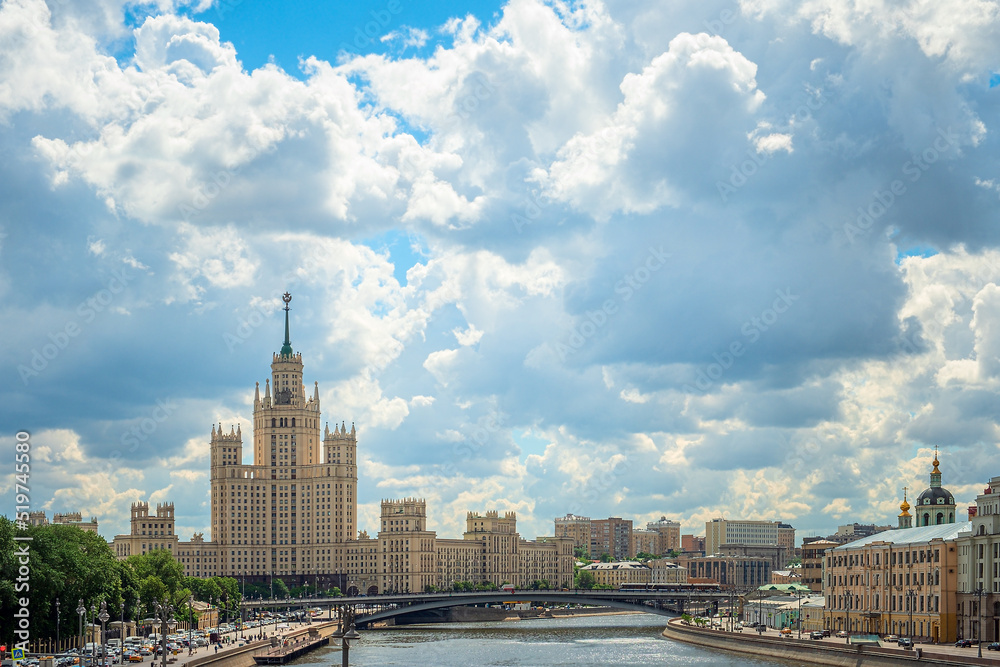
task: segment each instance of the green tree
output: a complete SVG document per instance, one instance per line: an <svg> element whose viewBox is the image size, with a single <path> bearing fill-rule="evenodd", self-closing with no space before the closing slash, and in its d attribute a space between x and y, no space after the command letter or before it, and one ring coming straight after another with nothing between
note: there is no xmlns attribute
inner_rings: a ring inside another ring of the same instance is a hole
<svg viewBox="0 0 1000 667"><path fill-rule="evenodd" d="M654 560L660 558L652 553L644 552L640 552L635 555L635 560L642 561Z"/></svg>
<svg viewBox="0 0 1000 667"><path fill-rule="evenodd" d="M575 580L575 588L582 589L592 589L595 585L595 578L591 572L584 570L579 570Z"/></svg>
<svg viewBox="0 0 1000 667"><path fill-rule="evenodd" d="M585 559L589 559L589 552L588 548L584 547L574 547L574 557L578 560Z"/></svg>
<svg viewBox="0 0 1000 667"><path fill-rule="evenodd" d="M612 558L610 554L606 552L602 553L600 557L600 561L605 563L610 562L612 562Z"/></svg>
<svg viewBox="0 0 1000 667"><path fill-rule="evenodd" d="M279 578L275 578L273 587L275 598L282 599L289 596L290 592L287 586L283 580Z"/></svg>
<svg viewBox="0 0 1000 667"><path fill-rule="evenodd" d="M131 603L135 596L134 579L126 575L107 542L98 535L73 526L61 525L30 526L24 530L18 529L10 519L0 516L0 636L8 640L15 638L13 631L19 598L27 598L33 638L55 637L57 618L55 600L60 600L59 624L61 636L68 637L76 634L78 619L75 610L81 599L88 610L104 601L111 615L117 617L121 602ZM14 535L30 537L30 541L14 541ZM28 575L21 575L23 566Z"/></svg>

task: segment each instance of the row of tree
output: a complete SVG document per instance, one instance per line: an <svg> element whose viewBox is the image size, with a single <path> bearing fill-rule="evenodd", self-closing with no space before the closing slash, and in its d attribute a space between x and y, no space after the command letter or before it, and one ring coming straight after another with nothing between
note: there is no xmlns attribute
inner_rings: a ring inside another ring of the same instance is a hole
<svg viewBox="0 0 1000 667"><path fill-rule="evenodd" d="M8 517L0 516L0 639L11 640L17 619L14 615L23 599L28 602L31 638L56 638L58 625L60 636L67 637L77 634L80 622L90 623L103 600L111 620L139 620L155 616L154 601L169 601L175 608L174 616L178 620L188 620L188 599L211 602L230 613L237 612L241 599L240 588L236 579L224 577L198 578L185 576L182 565L168 550L159 550L118 560L107 542L97 534L66 525L33 526L22 532ZM27 576L22 573L16 548L28 544ZM30 541L15 542L14 535L31 537ZM82 620L77 610L82 599L85 610Z"/></svg>

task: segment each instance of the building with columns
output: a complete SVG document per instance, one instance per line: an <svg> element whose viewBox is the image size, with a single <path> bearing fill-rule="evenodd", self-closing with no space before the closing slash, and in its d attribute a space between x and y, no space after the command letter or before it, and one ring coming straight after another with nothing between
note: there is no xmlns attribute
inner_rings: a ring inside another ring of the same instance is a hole
<svg viewBox="0 0 1000 667"><path fill-rule="evenodd" d="M958 636L962 638L973 638L988 642L1000 641L1000 477L992 477L987 486L977 498L975 506L970 508L970 529L968 534L960 535L957 541L959 563L957 576Z"/></svg>
<svg viewBox="0 0 1000 667"><path fill-rule="evenodd" d="M929 487L918 496L915 507L917 527L911 525L910 506L905 496L900 506L899 528L878 533L826 550L824 556L825 627L832 630L846 629L852 632L909 636L927 641L952 642L958 636L957 613L959 609L957 593L958 575L961 563L958 547L960 536L969 533L969 523L955 523L954 498L950 492L942 487L938 456L936 450Z"/></svg>
<svg viewBox="0 0 1000 667"><path fill-rule="evenodd" d="M116 536L111 546L119 559L160 549L171 550L189 576L228 576L264 582L277 576L290 585L312 583L372 594L384 591L417 592L459 581L525 586L545 578L553 585L570 586L573 578L573 538L544 536L528 542L517 533L515 513L468 514L466 533L458 540L439 539L428 527L424 499L382 500L379 530L375 538L357 530L357 432L355 426L322 424L318 382L307 394L301 353L294 352L290 343L289 315L291 296L285 293L285 342L273 356L263 392L257 383L253 402L252 464L244 458L242 425L212 425L210 440L211 541L198 532L188 541L179 541L174 530L174 504L158 505L153 517L146 502L133 505L130 534Z"/></svg>

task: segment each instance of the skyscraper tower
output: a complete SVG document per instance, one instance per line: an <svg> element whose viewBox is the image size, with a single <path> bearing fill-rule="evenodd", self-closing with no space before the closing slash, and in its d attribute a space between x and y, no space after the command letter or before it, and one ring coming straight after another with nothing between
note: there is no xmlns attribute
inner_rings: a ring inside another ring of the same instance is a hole
<svg viewBox="0 0 1000 667"><path fill-rule="evenodd" d="M225 576L246 576L252 579L281 575L287 582L310 582L322 579L330 585L339 585L343 568L343 543L356 535L356 496L357 480L355 427L325 427L322 441L320 430L321 416L318 383L314 383L312 396L306 397L301 353L294 353L290 341L289 305L293 297L285 292L285 335L280 351L272 355L270 378L265 379L264 396L256 384L253 411L253 464L243 463L242 436L239 425L225 433L220 423L218 430L213 425L211 445L212 537L219 549L220 573Z"/></svg>

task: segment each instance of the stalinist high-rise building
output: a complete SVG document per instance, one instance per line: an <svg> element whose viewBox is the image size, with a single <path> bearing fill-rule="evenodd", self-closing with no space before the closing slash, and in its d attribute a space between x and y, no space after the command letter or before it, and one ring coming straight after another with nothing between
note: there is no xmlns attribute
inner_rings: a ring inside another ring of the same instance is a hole
<svg viewBox="0 0 1000 667"><path fill-rule="evenodd" d="M219 573L224 576L248 575L254 578L274 574L290 580L338 574L344 542L356 535L357 441L353 424L348 432L345 425L323 428L321 440L321 414L318 383L314 383L310 397L305 390L302 355L293 351L290 340L289 321L290 294L285 293L285 339L280 351L273 355L270 377L266 379L262 397L258 382L253 406L253 464L244 464L242 431L212 427L211 454L212 535L221 559Z"/></svg>
<svg viewBox="0 0 1000 667"><path fill-rule="evenodd" d="M547 536L526 542L516 532L516 516L508 512L501 521L495 511L467 516L468 530L461 540L442 540L426 527L426 503L420 499L383 500L382 521L376 538L357 530L357 441L355 426L322 424L318 382L307 395L301 354L292 350L289 327L290 294L285 293L285 342L272 358L270 376L255 391L253 411L253 464L244 463L242 426L212 426L210 442L211 542L198 532L187 542L178 541L174 533L173 504L158 506L153 517L146 502L132 505L131 535L116 535L112 547L119 559L160 549L171 550L189 576L227 576L262 581L278 576L291 586L307 583L341 587L344 591L420 591L430 586L446 587L457 581L529 584L538 578L566 587L573 578L572 540Z"/></svg>

